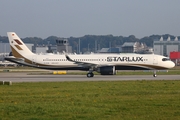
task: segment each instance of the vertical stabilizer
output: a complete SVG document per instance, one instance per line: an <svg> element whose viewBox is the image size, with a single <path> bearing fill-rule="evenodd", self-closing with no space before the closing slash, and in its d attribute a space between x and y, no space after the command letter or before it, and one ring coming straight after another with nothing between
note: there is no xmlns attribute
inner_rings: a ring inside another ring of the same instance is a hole
<svg viewBox="0 0 180 120"><path fill-rule="evenodd" d="M8 37L10 46L12 51L13 56L17 58L24 58L24 56L28 55L32 55L35 53L32 53L29 49L17 35L15 32L7 32Z"/></svg>

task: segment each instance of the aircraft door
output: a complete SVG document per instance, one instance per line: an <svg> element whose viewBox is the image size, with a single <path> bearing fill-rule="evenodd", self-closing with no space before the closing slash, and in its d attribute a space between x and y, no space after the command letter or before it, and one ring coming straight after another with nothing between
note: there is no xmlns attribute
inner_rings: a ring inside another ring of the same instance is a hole
<svg viewBox="0 0 180 120"><path fill-rule="evenodd" d="M100 64L104 64L105 60L104 58L98 58L99 65Z"/></svg>
<svg viewBox="0 0 180 120"><path fill-rule="evenodd" d="M158 56L154 55L153 56L153 64L158 64Z"/></svg>

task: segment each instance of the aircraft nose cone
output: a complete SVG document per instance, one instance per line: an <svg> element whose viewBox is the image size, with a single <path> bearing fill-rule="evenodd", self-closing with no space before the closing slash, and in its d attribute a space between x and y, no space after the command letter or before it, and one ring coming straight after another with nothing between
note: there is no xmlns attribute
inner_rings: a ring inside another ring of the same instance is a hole
<svg viewBox="0 0 180 120"><path fill-rule="evenodd" d="M171 68L175 67L175 63L173 61L171 64Z"/></svg>

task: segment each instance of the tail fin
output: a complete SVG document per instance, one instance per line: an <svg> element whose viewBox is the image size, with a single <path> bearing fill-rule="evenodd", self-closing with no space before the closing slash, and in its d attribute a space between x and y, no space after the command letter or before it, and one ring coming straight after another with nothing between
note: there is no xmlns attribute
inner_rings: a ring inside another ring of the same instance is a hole
<svg viewBox="0 0 180 120"><path fill-rule="evenodd" d="M7 32L8 37L10 46L12 51L13 56L17 58L24 58L25 55L32 55L35 53L32 53L29 49L17 35L15 32Z"/></svg>

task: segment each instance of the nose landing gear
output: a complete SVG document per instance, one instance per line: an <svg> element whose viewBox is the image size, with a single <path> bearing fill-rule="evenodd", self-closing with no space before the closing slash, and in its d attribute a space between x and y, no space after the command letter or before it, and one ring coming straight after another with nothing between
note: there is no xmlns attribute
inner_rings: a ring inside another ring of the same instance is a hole
<svg viewBox="0 0 180 120"><path fill-rule="evenodd" d="M156 70L154 70L153 77L157 77Z"/></svg>
<svg viewBox="0 0 180 120"><path fill-rule="evenodd" d="M157 77L157 75L155 74L153 74L153 77Z"/></svg>

